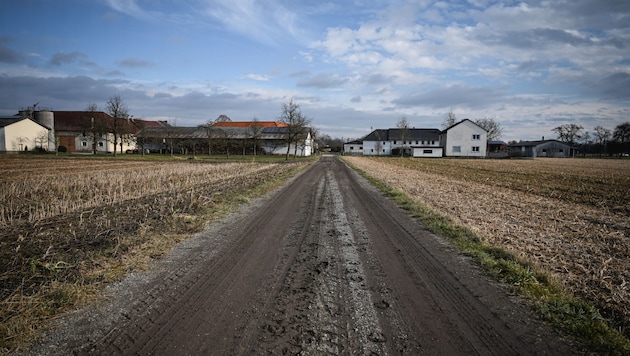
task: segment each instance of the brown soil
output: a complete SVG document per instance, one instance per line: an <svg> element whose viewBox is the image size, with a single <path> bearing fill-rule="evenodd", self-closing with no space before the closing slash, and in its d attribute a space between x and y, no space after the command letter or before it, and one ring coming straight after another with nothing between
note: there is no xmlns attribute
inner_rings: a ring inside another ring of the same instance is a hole
<svg viewBox="0 0 630 356"><path fill-rule="evenodd" d="M533 317L529 309L509 294L504 287L491 281L449 246L425 230L335 157L324 157L280 190L238 212L179 246L150 273L136 274L109 289L107 300L61 319L28 353L33 354L400 354L569 354L577 351Z"/></svg>

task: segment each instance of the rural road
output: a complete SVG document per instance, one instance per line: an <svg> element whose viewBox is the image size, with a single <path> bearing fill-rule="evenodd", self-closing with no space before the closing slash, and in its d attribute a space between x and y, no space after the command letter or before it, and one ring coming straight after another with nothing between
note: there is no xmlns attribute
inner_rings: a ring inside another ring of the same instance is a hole
<svg viewBox="0 0 630 356"><path fill-rule="evenodd" d="M323 157L281 189L234 214L180 246L152 272L133 276L110 290L110 297L98 305L65 318L31 353L62 354L156 354L160 355L341 354L511 355L526 354L569 354L574 352L566 342L534 318L528 308L513 297L502 287L488 278L455 250L424 229L336 157Z"/></svg>

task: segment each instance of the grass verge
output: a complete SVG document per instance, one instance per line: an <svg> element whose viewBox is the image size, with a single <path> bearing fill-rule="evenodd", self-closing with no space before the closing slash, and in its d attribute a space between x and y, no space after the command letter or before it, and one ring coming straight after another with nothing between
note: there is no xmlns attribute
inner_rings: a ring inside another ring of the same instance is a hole
<svg viewBox="0 0 630 356"><path fill-rule="evenodd" d="M470 256L491 275L510 286L513 292L523 297L532 304L538 315L556 329L580 342L590 352L614 355L630 355L630 341L618 330L612 327L592 304L577 298L569 293L547 273L503 248L490 245L482 238L466 227L456 224L447 216L436 213L427 206L413 200L404 191L394 188L382 181L371 177L367 172L350 165L355 170L433 233L448 240L463 253Z"/></svg>

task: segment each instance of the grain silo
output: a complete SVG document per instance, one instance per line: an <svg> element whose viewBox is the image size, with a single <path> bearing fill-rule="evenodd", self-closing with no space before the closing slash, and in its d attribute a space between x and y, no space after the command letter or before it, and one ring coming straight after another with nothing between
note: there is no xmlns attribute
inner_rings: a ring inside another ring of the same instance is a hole
<svg viewBox="0 0 630 356"><path fill-rule="evenodd" d="M55 142L54 119L54 115L53 111L47 110L40 110L38 111L33 111L33 120L40 124L48 129L48 151L56 151Z"/></svg>

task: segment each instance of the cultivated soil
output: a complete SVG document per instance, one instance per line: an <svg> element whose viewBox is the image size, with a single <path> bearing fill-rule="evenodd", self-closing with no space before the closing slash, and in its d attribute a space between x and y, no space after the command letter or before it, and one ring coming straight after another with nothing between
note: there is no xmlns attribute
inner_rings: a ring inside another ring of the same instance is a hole
<svg viewBox="0 0 630 356"><path fill-rule="evenodd" d="M445 354L515 355L520 354L576 354L577 350L534 317L530 309L498 283L492 281L450 246L424 229L337 158L323 157L282 188L264 198L255 201L177 247L148 273L138 273L110 287L100 303L60 318L25 354L215 354L219 355L250 354Z"/></svg>

